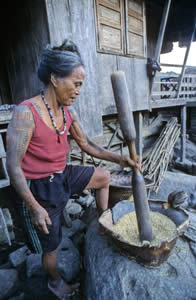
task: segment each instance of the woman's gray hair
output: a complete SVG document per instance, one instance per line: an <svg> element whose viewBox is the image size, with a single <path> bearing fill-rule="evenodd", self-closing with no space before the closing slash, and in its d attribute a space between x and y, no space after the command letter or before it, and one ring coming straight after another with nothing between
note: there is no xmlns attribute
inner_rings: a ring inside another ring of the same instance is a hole
<svg viewBox="0 0 196 300"><path fill-rule="evenodd" d="M68 39L65 39L61 46L52 48L49 44L43 52L41 57L41 61L38 70L38 76L41 81L46 85L50 84L51 78L51 74L53 74L58 77L62 78L71 75L75 68L79 67L80 66L84 66L83 62L80 55L78 48L75 43Z"/></svg>

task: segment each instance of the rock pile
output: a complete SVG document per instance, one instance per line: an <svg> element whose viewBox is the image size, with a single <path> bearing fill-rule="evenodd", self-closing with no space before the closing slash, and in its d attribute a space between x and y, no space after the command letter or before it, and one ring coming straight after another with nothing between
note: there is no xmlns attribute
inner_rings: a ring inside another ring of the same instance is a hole
<svg viewBox="0 0 196 300"><path fill-rule="evenodd" d="M10 248L8 245L6 251L7 255L4 259L4 263L0 264L0 299L19 300L37 300L42 299L53 300L57 299L49 291L47 287L47 278L42 268L41 259L41 255L31 253L30 251L24 243L20 241L15 241ZM62 224L63 238L58 250L58 268L65 280L70 282L81 281L83 269L82 263L84 251L84 239L88 223L90 222L91 218L96 216L96 211L95 198L92 193L88 191L85 191L80 198L72 199L69 200L64 211L64 216L62 219ZM82 299L81 293L73 299ZM6 247L4 244L4 250Z"/></svg>

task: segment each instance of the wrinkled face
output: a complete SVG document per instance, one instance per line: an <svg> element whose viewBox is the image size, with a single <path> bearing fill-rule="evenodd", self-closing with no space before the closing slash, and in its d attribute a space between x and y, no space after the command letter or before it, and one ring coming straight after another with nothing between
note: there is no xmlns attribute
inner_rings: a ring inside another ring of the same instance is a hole
<svg viewBox="0 0 196 300"><path fill-rule="evenodd" d="M84 80L85 76L85 74L83 66L79 66L74 70L70 76L62 78L56 78L56 82L55 89L57 100L59 105L64 105L68 106L72 105L78 95L80 95L80 90Z"/></svg>

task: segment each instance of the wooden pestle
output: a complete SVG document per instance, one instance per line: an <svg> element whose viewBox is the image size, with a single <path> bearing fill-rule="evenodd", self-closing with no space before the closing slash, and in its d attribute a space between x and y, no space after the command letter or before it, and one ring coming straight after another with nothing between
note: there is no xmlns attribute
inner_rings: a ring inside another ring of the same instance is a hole
<svg viewBox="0 0 196 300"><path fill-rule="evenodd" d="M137 162L137 156L135 143L136 139L136 133L135 128L129 95L124 72L119 71L111 74L111 78L114 95L118 113L118 117L121 129L128 146L130 156L133 161ZM138 167L133 168L132 185L136 216L138 225L140 241L144 244L149 244L154 238L152 231L152 227L148 202L146 189L143 177Z"/></svg>

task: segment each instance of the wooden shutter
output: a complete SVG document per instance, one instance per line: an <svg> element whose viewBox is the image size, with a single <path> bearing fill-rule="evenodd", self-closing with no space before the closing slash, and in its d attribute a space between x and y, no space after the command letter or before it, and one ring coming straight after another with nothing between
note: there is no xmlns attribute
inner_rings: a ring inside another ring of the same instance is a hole
<svg viewBox="0 0 196 300"><path fill-rule="evenodd" d="M97 27L98 39L98 46L100 50L106 50L113 51L119 53L123 53L124 47L123 43L124 31L124 0L96 0Z"/></svg>
<svg viewBox="0 0 196 300"><path fill-rule="evenodd" d="M144 56L144 37L145 39L144 32L144 10L143 5L144 5L142 0L128 0L127 7L127 36L127 50L128 54L138 55L140 56Z"/></svg>

